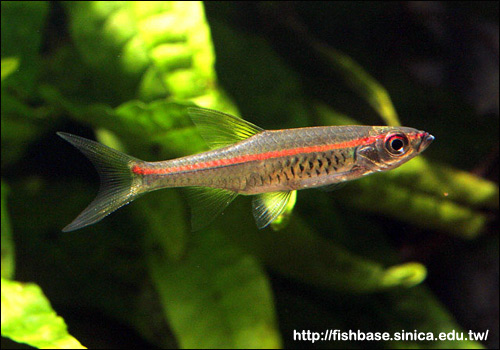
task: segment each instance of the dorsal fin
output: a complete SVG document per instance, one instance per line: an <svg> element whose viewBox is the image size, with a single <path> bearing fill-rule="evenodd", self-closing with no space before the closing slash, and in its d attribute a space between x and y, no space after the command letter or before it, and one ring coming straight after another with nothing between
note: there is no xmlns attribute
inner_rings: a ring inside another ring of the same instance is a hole
<svg viewBox="0 0 500 350"><path fill-rule="evenodd" d="M190 107L188 110L189 115L199 130L200 133L211 149L224 147L241 141L265 130L243 119L213 110L196 107Z"/></svg>

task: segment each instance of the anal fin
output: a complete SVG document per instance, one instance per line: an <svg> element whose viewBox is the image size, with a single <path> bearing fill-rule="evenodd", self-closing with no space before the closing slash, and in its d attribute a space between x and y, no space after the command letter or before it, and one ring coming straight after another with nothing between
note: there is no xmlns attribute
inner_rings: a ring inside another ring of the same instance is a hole
<svg viewBox="0 0 500 350"><path fill-rule="evenodd" d="M209 225L238 195L238 193L223 189L204 187L189 187L185 189L188 194L188 200L191 207L191 215L192 231L197 231Z"/></svg>

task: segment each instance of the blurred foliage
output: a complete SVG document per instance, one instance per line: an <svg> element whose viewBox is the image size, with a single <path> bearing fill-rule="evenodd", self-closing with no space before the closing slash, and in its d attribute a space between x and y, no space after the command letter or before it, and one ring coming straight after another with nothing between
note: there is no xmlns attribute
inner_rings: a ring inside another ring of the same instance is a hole
<svg viewBox="0 0 500 350"><path fill-rule="evenodd" d="M2 321L1 326L2 332L2 336L10 338L18 342L26 343L37 348L58 348L62 349L73 348L85 348L74 338L67 333L64 321L54 311L38 286L30 283L25 284L7 280L2 278L1 286L2 290L1 306L2 310Z"/></svg>
<svg viewBox="0 0 500 350"><path fill-rule="evenodd" d="M13 278L14 274L15 266L15 254L9 218L7 207L7 199L8 189L6 184L2 180L1 187L1 216L2 220L1 231L1 246L2 252L1 259L1 277L6 278Z"/></svg>
<svg viewBox="0 0 500 350"><path fill-rule="evenodd" d="M1 80L2 80L8 76L16 70L17 70L18 66L19 66L19 62L17 58L9 57L11 58L8 58L2 59L1 64Z"/></svg>
<svg viewBox="0 0 500 350"><path fill-rule="evenodd" d="M393 75L385 89L368 71L374 71L366 57L354 58L315 37L285 14L254 31L235 24L243 12L236 3L205 4L198 2L3 2L2 7L2 213L2 329L2 335L36 347L79 346L36 285L11 280L37 282L53 304L67 310L95 310L129 328L150 344L161 347L206 348L214 347L263 348L304 345L292 342L290 329L321 329L441 332L462 331L453 318L426 287L421 285L428 272L424 263L402 260L390 239L394 227L424 235L446 234L459 239L473 239L485 233L498 211L498 184L473 174L471 165L499 142L490 125L460 132L460 122L439 129L441 115L456 113L447 109L453 94L436 93L442 109L429 113L412 112L406 98L423 99L409 81ZM297 207L272 228L280 230L256 230L248 199L238 199L206 230L190 233L189 209L182 191L170 190L151 193L92 227L67 235L59 231L91 201L97 186L94 171L76 151L55 137L55 131L62 130L85 136L92 130L99 141L142 159L161 160L204 151L206 146L185 112L191 104L237 114L237 107L248 120L268 129L318 125L401 123L430 131L438 138L425 154L395 170L358 180L335 192L301 191L297 196ZM480 343L447 340L439 342L385 342L380 347L457 348L479 347ZM281 8L277 2L255 5L271 20ZM279 287L278 279L308 291L301 297ZM346 342L320 342L313 346L344 347ZM469 118L466 107L459 104L458 118ZM91 337L78 337L86 346L97 347ZM22 323L35 315L39 321L28 327ZM273 25L297 35L283 36ZM388 92L401 110L398 117ZM286 56L283 52L295 52L302 47L302 54ZM14 305L20 313L6 317ZM71 312L64 316L70 325ZM373 346L361 342L352 346Z"/></svg>
<svg viewBox="0 0 500 350"><path fill-rule="evenodd" d="M315 43L315 49L319 55L322 55L330 63L332 68L338 70L343 77L346 83L373 107L373 109L377 112L387 125L396 126L401 125L398 116L387 91L357 63L348 56L330 47Z"/></svg>

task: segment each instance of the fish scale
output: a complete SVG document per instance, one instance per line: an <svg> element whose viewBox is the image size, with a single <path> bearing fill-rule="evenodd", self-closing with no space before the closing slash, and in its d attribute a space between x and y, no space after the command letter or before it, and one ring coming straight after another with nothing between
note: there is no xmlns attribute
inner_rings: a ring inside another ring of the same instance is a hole
<svg viewBox="0 0 500 350"><path fill-rule="evenodd" d="M227 206L238 195L255 195L253 203L254 215L258 228L263 228L281 215L295 190L325 186L356 179L374 172L390 170L406 162L425 150L434 138L430 133L406 127L370 126L327 126L267 131L242 119L219 112L200 108L189 108L188 112L208 144L216 148L202 153L160 162L147 162L129 156L93 141L65 133L57 133L85 154L95 165L101 177L101 188L96 198L64 231L71 231L94 223L143 194L157 189L177 187L194 187L197 199L193 203L193 228L207 224Z"/></svg>

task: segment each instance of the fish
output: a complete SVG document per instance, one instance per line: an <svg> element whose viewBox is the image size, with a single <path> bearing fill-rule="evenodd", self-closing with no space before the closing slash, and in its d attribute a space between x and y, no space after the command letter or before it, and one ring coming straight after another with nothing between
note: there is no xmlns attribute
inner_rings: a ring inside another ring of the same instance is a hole
<svg viewBox="0 0 500 350"><path fill-rule="evenodd" d="M92 162L100 176L101 184L96 198L68 225L64 227L63 232L73 231L98 222L108 215L144 194L158 189L183 187L189 190L192 208L191 222L193 232L208 225L239 195L253 195L253 214L258 228L265 228L282 214L291 198L295 199L296 190L321 187L327 188L374 173L394 169L423 152L435 138L427 132L408 127L392 126L322 126L275 130L265 130L241 118L217 111L198 107L188 107L187 112L211 150L201 153L164 161L153 162L143 161L91 140L63 132L56 133L78 149Z"/></svg>

